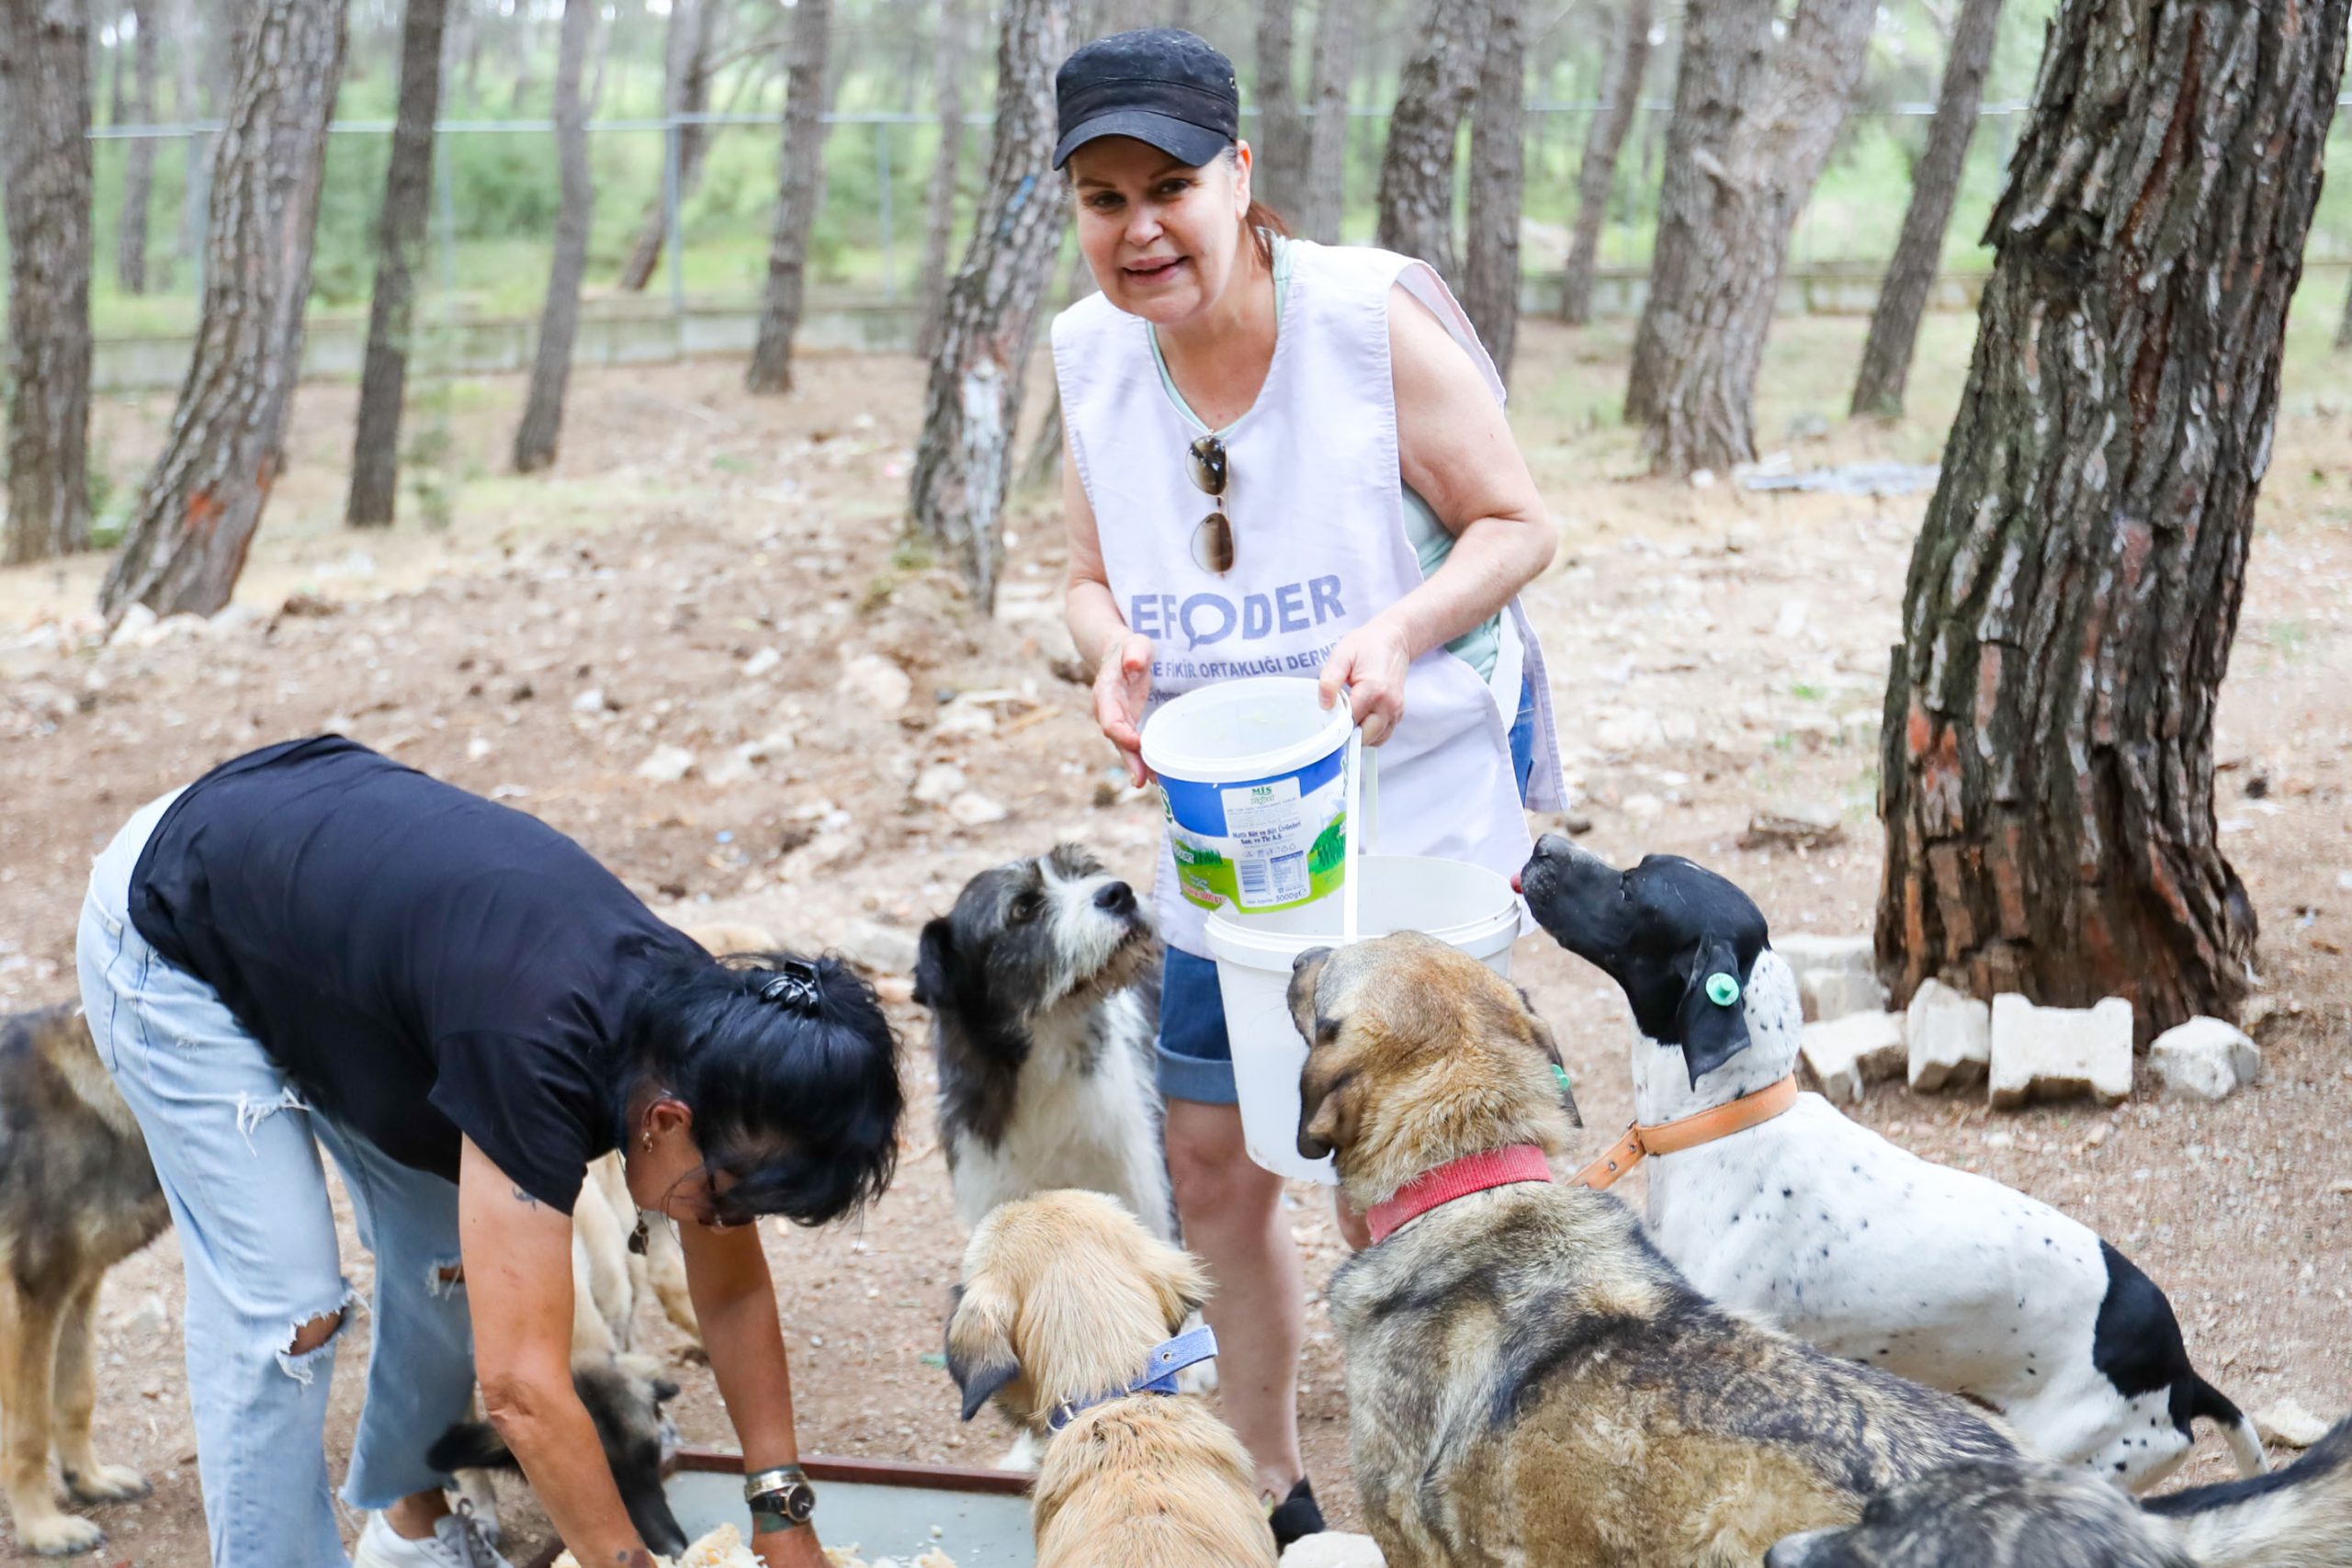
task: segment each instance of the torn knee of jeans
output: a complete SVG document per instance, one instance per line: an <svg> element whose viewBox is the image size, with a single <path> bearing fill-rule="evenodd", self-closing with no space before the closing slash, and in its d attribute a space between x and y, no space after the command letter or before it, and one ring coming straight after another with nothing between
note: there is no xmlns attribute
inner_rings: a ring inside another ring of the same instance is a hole
<svg viewBox="0 0 2352 1568"><path fill-rule="evenodd" d="M443 1299L455 1295L463 1290L465 1280L464 1268L461 1260L451 1259L435 1262L428 1266L426 1284L428 1294L432 1299Z"/></svg>
<svg viewBox="0 0 2352 1568"><path fill-rule="evenodd" d="M267 1117L281 1111L305 1111L309 1109L295 1088L288 1084L275 1097L259 1098L242 1092L237 1098L236 1123L238 1131L247 1143L250 1151L254 1151L254 1133Z"/></svg>
<svg viewBox="0 0 2352 1568"><path fill-rule="evenodd" d="M313 1381L319 1357L330 1355L357 1298L346 1283L343 1299L332 1308L294 1322L288 1343L276 1353L282 1371L306 1387Z"/></svg>

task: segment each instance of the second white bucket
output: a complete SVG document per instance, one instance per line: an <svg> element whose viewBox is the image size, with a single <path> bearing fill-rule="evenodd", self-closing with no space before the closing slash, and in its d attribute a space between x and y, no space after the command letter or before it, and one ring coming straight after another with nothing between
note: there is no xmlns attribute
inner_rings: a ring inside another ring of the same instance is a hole
<svg viewBox="0 0 2352 1568"><path fill-rule="evenodd" d="M1325 899L1292 909L1238 919L1225 910L1210 914L1206 923L1207 942L1217 966L1247 1151L1253 1163L1286 1178L1336 1184L1330 1159L1306 1160L1295 1150L1300 1111L1299 1080L1308 1048L1289 1015L1286 996L1294 961L1304 951L1340 943L1340 900ZM1424 932L1508 976L1511 946L1519 933L1521 907L1506 878L1481 867L1447 860L1372 854L1361 858L1354 871L1360 896L1359 936L1372 938L1408 930Z"/></svg>

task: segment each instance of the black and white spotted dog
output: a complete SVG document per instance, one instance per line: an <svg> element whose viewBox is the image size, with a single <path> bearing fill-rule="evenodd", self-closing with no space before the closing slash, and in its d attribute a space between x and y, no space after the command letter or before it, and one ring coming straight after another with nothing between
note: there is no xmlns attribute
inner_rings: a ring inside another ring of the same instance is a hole
<svg viewBox="0 0 2352 1568"><path fill-rule="evenodd" d="M1000 1203L1051 1189L1080 1188L1116 1196L1161 1240L1175 1239L1151 1062L1158 1022L1160 946L1152 918L1132 891L1080 846L1062 844L1048 852L982 872L963 888L950 914L929 921L921 936L914 998L933 1010L939 1122L958 1219L969 1229Z"/></svg>
<svg viewBox="0 0 2352 1568"><path fill-rule="evenodd" d="M1804 1094L1782 1115L1708 1144L1647 1160L1647 1226L1659 1247L1705 1295L1761 1315L1820 1348L1984 1402L2004 1416L2030 1447L2050 1460L2089 1467L2139 1492L2163 1480L2187 1457L2194 1416L2220 1422L2243 1474L2260 1473L2264 1454L2249 1420L2192 1369L2171 1304L2146 1276L2092 1231L2048 1205L1986 1179L1922 1160L1847 1118L1818 1095ZM1623 873L1556 834L1544 837L1519 880L1537 919L1567 949L1600 967L1626 992L1635 1024L1632 1058L1638 1122L1651 1125L1703 1111L1771 1085L1794 1070L1802 1028L1798 987L1755 903L1730 881L1681 857L1653 855ZM1737 1005L1718 1005L1705 994L1710 975L1738 979Z"/></svg>

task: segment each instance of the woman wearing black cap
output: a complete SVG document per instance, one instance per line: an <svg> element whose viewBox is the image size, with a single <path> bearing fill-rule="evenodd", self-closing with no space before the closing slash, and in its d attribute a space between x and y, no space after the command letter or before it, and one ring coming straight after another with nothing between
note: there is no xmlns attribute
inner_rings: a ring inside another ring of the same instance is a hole
<svg viewBox="0 0 2352 1568"><path fill-rule="evenodd" d="M343 1171L362 1239L377 1260L368 1390L343 1497L369 1516L355 1553L360 1568L487 1568L499 1562L463 1517L450 1517L427 1449L467 1412L478 1369L486 1410L581 1562L651 1565L571 1382L571 1210L590 1161L618 1148L634 1201L676 1220L712 1371L746 1455L759 1551L771 1568L822 1568L796 1457L789 1374L757 1216L824 1223L878 1195L892 1173L902 1100L890 1031L870 989L837 964L769 956L763 967L724 967L662 921L577 844L541 823L328 735L239 757L136 814L95 864L76 942L82 995L97 1051L140 1125L176 1225L187 1274L187 1347L203 1494L215 1568L344 1568L322 1441L333 1359L355 1295L342 1277L319 1144Z"/></svg>
<svg viewBox="0 0 2352 1568"><path fill-rule="evenodd" d="M1068 169L1080 243L1101 290L1057 319L1052 340L1068 443L1064 496L1069 540L1069 624L1082 656L1096 662L1095 716L1140 783L1140 724L1153 704L1216 681L1267 672L1318 676L1327 707L1345 692L1368 743L1380 747L1380 849L1516 871L1530 852L1522 805L1556 808L1560 779L1542 655L1514 596L1550 562L1556 536L1500 410L1501 383L1446 285L1424 264L1383 251L1296 242L1251 194L1252 152L1238 137L1238 91L1229 62L1190 32L1151 28L1083 46L1059 68L1057 165ZM1210 1265L1226 1412L1254 1457L1280 1541L1320 1527L1299 1460L1295 1393L1305 1308L1298 1252L1280 1211L1281 1181L1246 1159L1222 1008L1203 925L1218 895L1181 882L1164 843L1156 899L1170 946L1158 1050L1170 1166L1186 1240Z"/></svg>

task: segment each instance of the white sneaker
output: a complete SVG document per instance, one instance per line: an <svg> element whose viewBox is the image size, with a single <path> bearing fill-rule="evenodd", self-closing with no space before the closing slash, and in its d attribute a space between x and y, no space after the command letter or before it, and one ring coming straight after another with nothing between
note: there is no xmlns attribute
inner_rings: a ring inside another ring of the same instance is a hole
<svg viewBox="0 0 2352 1568"><path fill-rule="evenodd" d="M433 1538L414 1540L397 1535L380 1513L371 1513L353 1553L353 1568L512 1568L483 1538L478 1525L468 1516L454 1513L436 1521Z"/></svg>

